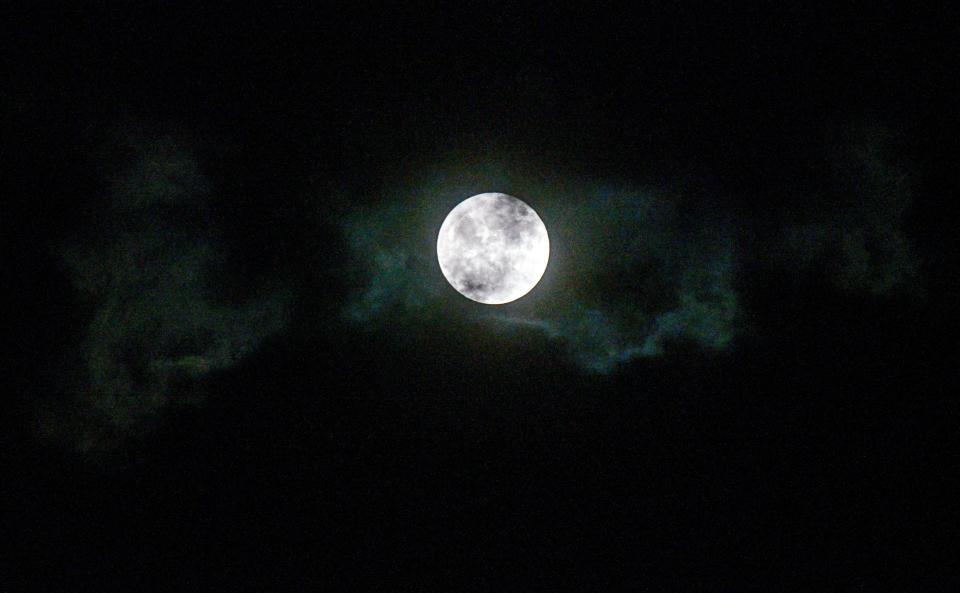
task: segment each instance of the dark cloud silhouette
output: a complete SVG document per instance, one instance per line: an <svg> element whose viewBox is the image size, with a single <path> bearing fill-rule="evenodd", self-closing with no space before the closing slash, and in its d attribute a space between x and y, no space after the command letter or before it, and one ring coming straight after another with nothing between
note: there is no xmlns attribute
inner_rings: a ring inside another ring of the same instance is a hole
<svg viewBox="0 0 960 593"><path fill-rule="evenodd" d="M911 204L912 194L909 177L896 164L890 153L890 133L881 128L874 127L859 134L859 140L839 152L831 165L835 182L829 186L830 195L820 197L831 202L830 207L818 209L816 213L803 219L791 221L786 225L778 242L768 255L778 266L792 266L803 271L816 266L827 270L833 283L843 290L868 293L879 296L899 290L913 290L918 288L919 260L904 229L905 216Z"/></svg>
<svg viewBox="0 0 960 593"><path fill-rule="evenodd" d="M210 221L207 200L212 190L184 143L169 136L133 136L123 138L134 155L133 162L111 180L108 202L93 234L63 250L75 287L91 312L82 343L75 400L61 415L45 419L45 431L73 440L82 449L109 446L113 437L130 434L175 398L193 402L203 397L197 382L209 373L230 367L253 350L264 338L284 327L286 294L272 291L238 304L217 298L215 283L211 280L210 269L223 259L226 251Z"/></svg>
<svg viewBox="0 0 960 593"><path fill-rule="evenodd" d="M708 207L677 192L612 185L544 181L542 177L504 174L499 168L469 173L457 164L417 185L400 190L347 216L341 224L358 270L352 297L343 310L346 317L357 323L372 324L403 319L416 322L466 316L497 332L525 328L562 343L570 359L587 371L605 373L634 358L659 356L673 343L687 343L711 352L728 348L737 336L742 311L736 284L739 262L759 260L780 269L824 273L840 289L879 296L917 284L918 263L902 224L910 199L909 181L886 154L884 130L875 127L845 148L825 151L834 154L829 175L810 183L819 193L801 197L817 206L764 213L768 219L781 220L772 235L758 243L752 236L752 223L718 211L719 198ZM446 213L462 199L484 191L504 191L530 202L548 225L552 250L549 268L537 288L517 302L501 306L450 307L458 298L440 274L435 255L436 233Z"/></svg>
<svg viewBox="0 0 960 593"><path fill-rule="evenodd" d="M608 372L631 358L660 355L670 341L688 341L711 351L728 347L736 332L738 301L733 285L735 256L733 238L726 226L706 217L687 229L675 201L644 190L613 190L568 184L553 187L512 178L510 188L493 174L483 191L507 191L530 202L546 222L551 239L552 258L541 284L520 301L502 306L477 305L467 310L448 307L448 300L462 298L446 285L435 259L435 234L448 208L476 192L464 187L449 187L441 180L459 177L448 173L412 191L420 203L403 207L391 202L357 211L343 222L344 231L359 269L364 271L343 314L354 322L371 323L402 317L418 320L463 314L498 332L528 327L562 343L572 361L590 372Z"/></svg>

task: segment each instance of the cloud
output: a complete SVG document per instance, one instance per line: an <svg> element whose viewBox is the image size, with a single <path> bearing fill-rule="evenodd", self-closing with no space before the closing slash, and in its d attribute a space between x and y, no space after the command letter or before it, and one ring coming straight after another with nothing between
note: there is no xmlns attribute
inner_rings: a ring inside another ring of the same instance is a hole
<svg viewBox="0 0 960 593"><path fill-rule="evenodd" d="M110 181L109 204L88 237L63 250L76 290L90 312L82 344L75 401L56 418L46 418L45 431L72 439L81 449L109 446L115 438L130 434L174 400L195 401L203 397L198 381L213 372L229 368L284 326L287 297L283 292L266 292L240 304L218 299L210 271L227 253L210 221L207 200L212 189L183 143L167 136L129 140L133 155L132 162Z"/></svg>
<svg viewBox="0 0 960 593"><path fill-rule="evenodd" d="M596 187L549 186L513 179L508 183L494 176L472 187L448 187L443 181L460 177L446 173L410 192L414 197L409 203L386 202L356 211L344 220L343 229L359 273L355 279L355 291L342 313L354 323L374 324L401 319L419 322L466 316L505 336L515 329L531 329L561 344L571 361L588 372L606 373L635 358L663 355L671 343L686 342L708 350L723 350L736 334L738 299L733 287L735 242L726 226L712 217L681 210L677 201L642 190L612 190ZM435 236L443 217L458 201L481 191L506 191L530 202L546 222L553 252L545 277L533 292L517 302L497 307L468 303L446 284L435 261Z"/></svg>
<svg viewBox="0 0 960 593"><path fill-rule="evenodd" d="M552 180L540 173L525 174L505 166L476 170L467 161L434 172L431 176L348 215L342 225L357 272L344 314L352 322L370 325L404 320L418 323L467 317L506 335L515 330L532 330L562 345L571 361L589 372L607 373L634 359L664 355L673 345L688 344L709 352L728 349L738 334L742 300L735 287L739 261L761 261L776 268L825 274L829 282L844 291L880 297L917 286L920 265L903 226L911 200L910 179L894 164L889 133L875 126L841 148L824 146L811 161L798 167L807 177L786 180L789 189L770 187L771 192L786 191L760 217L755 226L675 193L621 184ZM486 191L504 191L529 202L546 222L551 241L551 258L546 274L533 292L514 303L496 307L467 303L452 291L441 275L435 256L436 233L445 216L461 199ZM757 243L751 231L756 227L773 233ZM745 244L755 251L745 255Z"/></svg>
<svg viewBox="0 0 960 593"><path fill-rule="evenodd" d="M416 244L404 224L410 222L410 215L397 205L388 205L377 208L363 209L350 215L344 223L344 229L351 251L358 260L355 269L359 271L359 276L354 280L361 285L345 309L345 315L352 320L360 322L373 320L387 314L422 311L430 302L440 298L441 293L436 283L424 283L424 276L429 274L432 253L423 251L425 246Z"/></svg>
<svg viewBox="0 0 960 593"><path fill-rule="evenodd" d="M513 165L476 167L466 157L404 188L398 185L381 200L349 214L341 225L353 256L353 291L343 315L358 324L438 321L436 327L448 327L451 319L469 318L496 332L533 331L562 345L570 361L590 372L607 373L636 358L660 356L683 344L713 352L729 348L740 329L742 299L735 289L739 261L762 261L774 267L823 274L842 291L880 296L917 285L919 264L903 225L911 196L909 178L894 165L889 134L877 127L863 131L842 147L822 145L809 160L797 165L801 175L767 191L783 193L753 224L716 208L725 198L717 196L705 205L678 192L623 183L574 181L542 174L550 167L520 171ZM486 191L504 191L529 202L545 221L551 238L551 260L542 281L529 295L499 308L468 303L449 288L439 270L435 255L436 233L446 213L464 198ZM770 233L757 243L753 230Z"/></svg>
<svg viewBox="0 0 960 593"><path fill-rule="evenodd" d="M671 343L690 343L709 351L723 350L731 343L736 333L738 299L733 286L734 271L732 242L716 236L709 238L679 231L670 220L656 221L644 218L656 200L625 195L617 198L619 213L637 210L632 221L629 216L606 218L595 209L604 207L604 201L581 204L585 213L593 219L604 221L599 229L580 229L601 234L607 230L614 236L629 228L647 235L633 243L623 240L621 248L600 253L589 249L580 252L576 268L587 280L571 288L567 297L556 300L552 309L526 313L526 317L509 317L490 310L489 317L498 321L541 328L549 337L563 341L573 360L589 371L606 373L635 358L661 356Z"/></svg>
<svg viewBox="0 0 960 593"><path fill-rule="evenodd" d="M841 151L833 163L834 182L829 187L827 195L814 197L830 201L830 206L786 225L777 244L768 256L779 266L790 266L805 270L815 267L828 270L833 284L846 291L868 293L879 297L900 290L916 288L919 277L919 260L904 229L904 218L913 199L909 177L896 166L890 153L891 135L883 129L874 127L861 133L858 141Z"/></svg>

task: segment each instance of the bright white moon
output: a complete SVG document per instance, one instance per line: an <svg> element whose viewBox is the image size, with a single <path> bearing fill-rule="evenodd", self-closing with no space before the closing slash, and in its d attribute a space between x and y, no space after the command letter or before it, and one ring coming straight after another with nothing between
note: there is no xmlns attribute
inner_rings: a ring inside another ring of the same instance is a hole
<svg viewBox="0 0 960 593"><path fill-rule="evenodd" d="M549 259L549 242L545 225L533 209L521 200L503 193L482 193L469 198L457 205L447 216L440 229L437 245L438 260L442 272L450 284L463 295L475 301L486 304L501 304L513 301L528 293L539 281L544 273Z"/></svg>

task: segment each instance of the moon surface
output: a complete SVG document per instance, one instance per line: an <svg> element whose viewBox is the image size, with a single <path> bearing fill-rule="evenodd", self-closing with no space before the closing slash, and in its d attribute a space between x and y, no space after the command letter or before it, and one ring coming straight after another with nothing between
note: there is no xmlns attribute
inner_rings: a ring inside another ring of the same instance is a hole
<svg viewBox="0 0 960 593"><path fill-rule="evenodd" d="M449 213L440 228L437 244L437 252L440 268L447 281L459 292L468 298L484 304L504 304L524 296L538 283L545 271L549 257L549 241L545 225L533 209L521 200L503 193L482 193L462 201Z"/></svg>

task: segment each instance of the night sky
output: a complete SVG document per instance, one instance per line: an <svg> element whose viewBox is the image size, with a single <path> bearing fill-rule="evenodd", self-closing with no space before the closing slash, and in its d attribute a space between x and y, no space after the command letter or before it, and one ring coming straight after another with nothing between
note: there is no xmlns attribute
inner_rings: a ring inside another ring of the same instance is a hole
<svg viewBox="0 0 960 593"><path fill-rule="evenodd" d="M960 590L956 558L960 488L956 223L960 18L947 4L843 3L828 10L785 3L639 3L593 8L483 4L311 7L282 3L261 9L154 2L43 11L14 5L0 9L0 240L6 297L2 460L0 591L500 591L907 592ZM491 307L463 298L443 279L435 254L439 226L456 203L479 192L506 192L533 206L550 232L550 263L539 285L516 302Z"/></svg>

